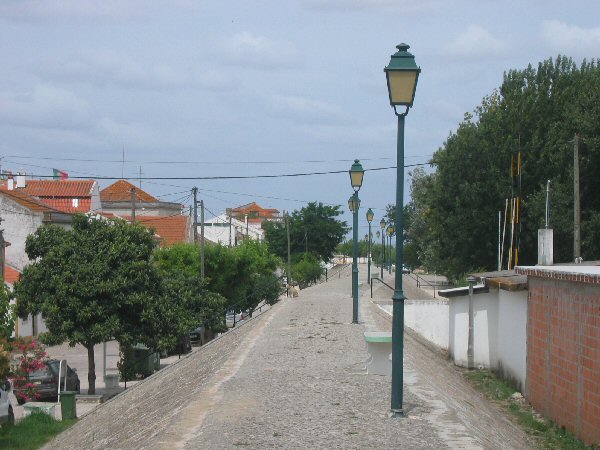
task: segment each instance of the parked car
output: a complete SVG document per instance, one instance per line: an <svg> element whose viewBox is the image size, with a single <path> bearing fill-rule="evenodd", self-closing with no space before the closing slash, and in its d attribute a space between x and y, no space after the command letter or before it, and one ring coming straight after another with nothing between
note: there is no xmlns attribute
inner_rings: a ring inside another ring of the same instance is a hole
<svg viewBox="0 0 600 450"><path fill-rule="evenodd" d="M405 265L403 265L402 268L402 273L405 274L410 274L411 272L411 270Z"/></svg>
<svg viewBox="0 0 600 450"><path fill-rule="evenodd" d="M5 423L14 424L14 415L13 408L10 402L9 393L11 386L9 381L5 380L4 382L0 384L0 423Z"/></svg>
<svg viewBox="0 0 600 450"><path fill-rule="evenodd" d="M199 345L203 345L205 342L205 337L204 335L205 331L205 327L201 325L198 325L197 327L190 331L189 335L189 339L192 345L196 344Z"/></svg>
<svg viewBox="0 0 600 450"><path fill-rule="evenodd" d="M58 384L60 360L49 360L45 361L46 368L32 372L29 376L30 382L34 384L40 400L51 399L57 398L58 394ZM64 387L65 379L61 379L61 390L80 392L80 381L75 370L67 365L66 376L66 390ZM19 390L15 388L14 392L15 396L21 401L18 394Z"/></svg>

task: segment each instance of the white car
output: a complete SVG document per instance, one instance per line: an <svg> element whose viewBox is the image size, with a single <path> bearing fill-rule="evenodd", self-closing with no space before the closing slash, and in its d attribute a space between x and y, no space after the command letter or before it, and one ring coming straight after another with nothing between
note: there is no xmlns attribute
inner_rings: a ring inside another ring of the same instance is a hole
<svg viewBox="0 0 600 450"><path fill-rule="evenodd" d="M4 383L0 384L0 422L14 424L14 415L13 408L10 401L9 396L9 392L11 388L10 382L7 379Z"/></svg>

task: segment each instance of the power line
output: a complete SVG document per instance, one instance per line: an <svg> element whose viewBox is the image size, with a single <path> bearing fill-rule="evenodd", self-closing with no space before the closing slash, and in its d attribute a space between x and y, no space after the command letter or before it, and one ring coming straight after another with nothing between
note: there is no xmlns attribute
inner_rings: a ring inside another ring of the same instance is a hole
<svg viewBox="0 0 600 450"><path fill-rule="evenodd" d="M131 177L127 179L138 180L230 180L245 179L286 178L321 175L328 175L346 173L349 171L345 169L343 170L312 172L306 172L286 174L280 174L272 175L268 174L258 175L234 175L212 176L188 177ZM379 171L396 169L397 165L377 168L365 169L365 172L370 171ZM93 178L104 180L118 180L122 179L121 177L101 176L97 176ZM426 163L418 163L405 165L402 167L407 168L428 165L432 164L428 162ZM42 178L53 178L53 175L44 175L32 174L31 176ZM72 179L88 179L88 177L73 176Z"/></svg>

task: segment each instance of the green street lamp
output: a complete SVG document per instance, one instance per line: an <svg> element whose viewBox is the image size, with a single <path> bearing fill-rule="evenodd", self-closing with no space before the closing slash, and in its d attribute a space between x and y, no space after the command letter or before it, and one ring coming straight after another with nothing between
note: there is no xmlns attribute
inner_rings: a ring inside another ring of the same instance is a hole
<svg viewBox="0 0 600 450"><path fill-rule="evenodd" d="M398 228L397 233L401 238L396 246L396 276L403 265L403 199L404 177L404 132L405 118L414 100L420 69L416 64L413 55L408 52L409 45L401 44L396 47L399 51L392 55L389 64L384 70L386 75L390 104L393 108L398 120L397 151L397 174L395 223ZM392 377L391 410L394 415L403 415L403 369L404 297L402 282L402 275L395 277L395 286L393 298L392 353ZM404 111L398 112L398 107L404 107Z"/></svg>
<svg viewBox="0 0 600 450"><path fill-rule="evenodd" d="M384 273L385 257L385 231L386 223L384 219L382 218L380 222L381 232L382 243L381 262L381 279L383 280Z"/></svg>
<svg viewBox="0 0 600 450"><path fill-rule="evenodd" d="M393 225L389 224L386 230L388 237L388 273L391 274L392 272L392 266L391 262L392 256L392 237L394 233L394 229Z"/></svg>
<svg viewBox="0 0 600 450"><path fill-rule="evenodd" d="M358 264L357 266L358 258L358 213L360 206L360 200L358 196L358 190L362 184L362 175L361 175L357 190L353 184L355 191L348 201L349 208L353 215L353 253L352 276L352 286L353 308L353 316L352 323L358 324ZM354 169L357 164L363 174L364 172L357 159L352 167ZM354 181L352 177L352 169L350 172L351 180Z"/></svg>
<svg viewBox="0 0 600 450"><path fill-rule="evenodd" d="M371 223L374 217L374 214L371 208L369 208L366 214L366 218L368 223L368 227L369 231L368 236L368 275L367 280L368 284L370 284L371 274L371 240L372 236L371 229Z"/></svg>

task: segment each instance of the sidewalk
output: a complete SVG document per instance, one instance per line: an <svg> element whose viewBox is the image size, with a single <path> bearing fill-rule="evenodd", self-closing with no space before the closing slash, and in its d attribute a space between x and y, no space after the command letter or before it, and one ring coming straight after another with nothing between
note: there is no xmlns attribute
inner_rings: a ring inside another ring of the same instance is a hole
<svg viewBox="0 0 600 450"><path fill-rule="evenodd" d="M46 448L183 448L187 449L216 448L425 448L528 448L526 436L465 382L449 362L408 335L405 344L405 418L389 418L390 377L365 375L366 354L363 333L367 328L389 329L389 319L371 302L364 287L360 302L359 325L351 325L352 307L349 275L343 275L326 283L302 291L298 298L284 300L273 308L100 406L50 443Z"/></svg>

